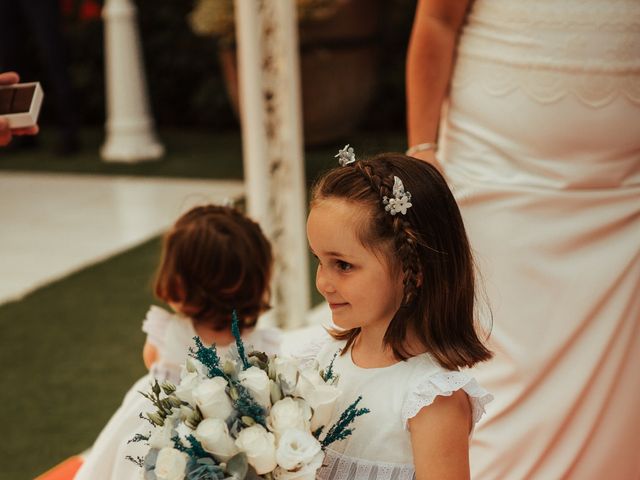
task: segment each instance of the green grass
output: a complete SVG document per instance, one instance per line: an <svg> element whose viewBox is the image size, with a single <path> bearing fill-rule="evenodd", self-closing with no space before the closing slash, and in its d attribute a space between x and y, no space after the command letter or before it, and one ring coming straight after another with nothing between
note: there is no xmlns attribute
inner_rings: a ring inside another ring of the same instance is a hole
<svg viewBox="0 0 640 480"><path fill-rule="evenodd" d="M84 129L81 133L82 149L78 154L65 157L58 156L52 153L55 146L56 138L55 132L44 128L37 139L39 148L13 148L0 152L0 171L7 170L114 175L126 175L160 177L210 178L223 179L242 177L241 142L240 135L236 132L224 133L178 130L164 130L159 134L166 151L165 157L159 161L144 162L135 164L109 163L102 161L99 155L99 148L104 139L104 132L99 129Z"/></svg>
<svg viewBox="0 0 640 480"><path fill-rule="evenodd" d="M65 458L88 448L113 412L132 383L145 372L140 353L145 338L139 327L149 305L153 301L150 285L159 258L160 240L156 238L141 245L38 290L21 300L0 306L0 384L2 388L0 421L5 431L5 442L0 451L0 480L31 479ZM84 152L76 157L58 158L47 152L53 137L44 131L41 149L30 151L7 151L0 156L0 176L2 170L207 178L242 178L239 134L208 134L179 131L162 131L161 135L169 153L163 161L136 165L107 164L100 161L97 152L101 133L97 130L83 131ZM403 135L358 134L349 139L360 156L387 150L402 150ZM308 183L322 170L335 166L334 154L340 145L306 151L306 170ZM314 304L320 300L310 278Z"/></svg>
<svg viewBox="0 0 640 480"><path fill-rule="evenodd" d="M41 289L21 300L0 306L0 366L0 383L3 387L2 425L5 432L5 442L0 452L0 478L10 480L32 478L66 457L84 450L89 447L100 429L116 409L129 386L145 372L140 353L144 338L140 328L141 322L152 299L149 286L158 259L160 243L157 238L138 247Z"/></svg>

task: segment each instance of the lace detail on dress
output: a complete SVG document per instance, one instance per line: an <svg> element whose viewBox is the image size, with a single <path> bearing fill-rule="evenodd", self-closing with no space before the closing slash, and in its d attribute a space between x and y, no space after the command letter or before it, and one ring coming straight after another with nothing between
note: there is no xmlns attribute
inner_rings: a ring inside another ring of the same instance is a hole
<svg viewBox="0 0 640 480"><path fill-rule="evenodd" d="M322 468L318 472L316 478L319 480L411 480L415 478L415 470L413 464L403 464L376 462L345 456L328 448L325 452L325 457Z"/></svg>
<svg viewBox="0 0 640 480"><path fill-rule="evenodd" d="M474 4L458 46L458 59L452 82L452 88L463 88L471 84L479 84L487 94L497 96L506 95L519 88L535 101L542 103L556 102L569 95L573 95L583 103L596 108L605 106L621 95L632 102L640 104L640 28L640 3L636 0L541 0L478 0Z"/></svg>
<svg viewBox="0 0 640 480"><path fill-rule="evenodd" d="M485 412L485 405L493 400L493 396L480 386L476 380L463 372L447 371L434 374L425 379L409 392L402 409L402 418L406 429L408 420L416 415L424 407L432 404L437 396L450 396L456 391L463 389L468 396L472 410L472 422L474 426Z"/></svg>
<svg viewBox="0 0 640 480"><path fill-rule="evenodd" d="M614 75L603 73L566 72L543 69L522 68L511 65L471 58L465 58L458 61L452 83L452 91L465 88L473 84L478 86L486 93L492 96L505 96L517 90L521 90L531 99L542 104L549 104L557 102L568 96L574 96L582 103L594 108L600 108L606 106L621 96L635 104L640 104L640 73L634 73Z"/></svg>

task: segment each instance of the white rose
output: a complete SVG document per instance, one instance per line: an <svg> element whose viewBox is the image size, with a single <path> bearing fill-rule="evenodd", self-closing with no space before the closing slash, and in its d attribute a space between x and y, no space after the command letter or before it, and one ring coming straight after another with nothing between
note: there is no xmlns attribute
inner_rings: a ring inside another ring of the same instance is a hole
<svg viewBox="0 0 640 480"><path fill-rule="evenodd" d="M166 422L162 427L157 427L153 429L149 438L148 443L151 448L160 449L172 445L171 437L172 437L173 426L170 422Z"/></svg>
<svg viewBox="0 0 640 480"><path fill-rule="evenodd" d="M175 395L181 400L190 404L194 404L193 391L200 384L202 380L197 372L191 372L184 375L180 383L176 388Z"/></svg>
<svg viewBox="0 0 640 480"><path fill-rule="evenodd" d="M243 386L247 388L257 403L267 409L271 406L270 395L270 381L267 374L260 368L253 366L239 373L238 378Z"/></svg>
<svg viewBox="0 0 640 480"><path fill-rule="evenodd" d="M185 405L181 405L178 409L173 411L178 413L178 417L177 418L181 421L185 421L194 413L195 409L195 407L193 407ZM195 402L192 403L195 404Z"/></svg>
<svg viewBox="0 0 640 480"><path fill-rule="evenodd" d="M238 436L235 443L239 450L243 452L247 455L248 462L256 471L259 476L271 472L277 466L276 457L275 436L260 425L256 424L241 431Z"/></svg>
<svg viewBox="0 0 640 480"><path fill-rule="evenodd" d="M233 406L226 392L227 382L223 377L215 377L214 378L203 380L193 391L193 397L197 406L200 408L204 418L219 418L225 421L233 411Z"/></svg>
<svg viewBox="0 0 640 480"><path fill-rule="evenodd" d="M286 431L280 439L276 453L276 459L279 466L286 470L296 470L303 466L310 464L314 459L318 453L321 453L321 444L312 434L307 431L292 429Z"/></svg>
<svg viewBox="0 0 640 480"><path fill-rule="evenodd" d="M322 465L324 458L324 452L319 452L312 460L311 462L295 471L288 471L280 467L277 467L274 472L274 476L275 480L315 480L316 478L317 471Z"/></svg>
<svg viewBox="0 0 640 480"><path fill-rule="evenodd" d="M201 443L204 449L211 454L220 462L226 462L238 452L238 450L233 439L230 435L225 421L217 418L209 418L200 422L195 432L195 436Z"/></svg>
<svg viewBox="0 0 640 480"><path fill-rule="evenodd" d="M181 378L183 378L186 374L190 372L194 372L198 373L201 378L206 378L208 370L200 361L190 356L188 356L185 362L182 366L181 371Z"/></svg>
<svg viewBox="0 0 640 480"><path fill-rule="evenodd" d="M157 458L154 472L158 480L183 480L186 472L187 456L183 453L171 447L164 447L159 452Z"/></svg>
<svg viewBox="0 0 640 480"><path fill-rule="evenodd" d="M283 398L283 393L279 385L274 381L270 379L270 399L272 404L276 404L275 403Z"/></svg>
<svg viewBox="0 0 640 480"><path fill-rule="evenodd" d="M298 364L299 362L294 359L287 357L277 357L273 360L275 371L276 379L280 380L281 378L294 390L297 383L298 371Z"/></svg>
<svg viewBox="0 0 640 480"><path fill-rule="evenodd" d="M299 378L296 390L296 394L304 399L313 410L313 414L310 427L313 432L320 427L325 426L331 421L336 405L341 393L335 386L329 385L323 382L314 383L314 376L302 375Z"/></svg>
<svg viewBox="0 0 640 480"><path fill-rule="evenodd" d="M311 397L315 389L315 388L321 385L327 385L320 376L319 371L311 368L306 368L299 371L299 375L294 394L294 396L300 397L307 400L307 396Z"/></svg>
<svg viewBox="0 0 640 480"><path fill-rule="evenodd" d="M311 428L313 432L320 427L328 425L333 418L336 405L342 393L335 387L328 385L319 385L311 396L309 400L308 400L313 410L313 415L311 419Z"/></svg>
<svg viewBox="0 0 640 480"><path fill-rule="evenodd" d="M302 377L313 385L320 385L326 383L320 375L319 367L317 368L307 366L299 371L299 380L301 376Z"/></svg>
<svg viewBox="0 0 640 480"><path fill-rule="evenodd" d="M304 400L300 399L295 399L287 397L274 404L270 411L267 421L267 425L270 430L275 433L277 440L281 437L284 432L290 429L295 429L308 431L310 427L311 410Z"/></svg>

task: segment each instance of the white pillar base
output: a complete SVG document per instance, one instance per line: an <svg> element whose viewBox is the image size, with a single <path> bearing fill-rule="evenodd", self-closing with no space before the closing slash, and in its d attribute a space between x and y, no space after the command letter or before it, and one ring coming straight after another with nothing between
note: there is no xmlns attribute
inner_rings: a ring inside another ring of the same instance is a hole
<svg viewBox="0 0 640 480"><path fill-rule="evenodd" d="M160 159L164 154L164 149L162 145L156 144L140 145L138 139L131 139L124 142L106 142L100 150L100 154L104 162L111 163L137 163L145 161L155 161Z"/></svg>
<svg viewBox="0 0 640 480"><path fill-rule="evenodd" d="M100 151L100 154L104 162L121 163L135 163L143 161L153 161L161 159L165 152L163 145L159 142L155 136L151 125L141 125L135 126L128 124L129 125L111 126L107 125L107 138Z"/></svg>

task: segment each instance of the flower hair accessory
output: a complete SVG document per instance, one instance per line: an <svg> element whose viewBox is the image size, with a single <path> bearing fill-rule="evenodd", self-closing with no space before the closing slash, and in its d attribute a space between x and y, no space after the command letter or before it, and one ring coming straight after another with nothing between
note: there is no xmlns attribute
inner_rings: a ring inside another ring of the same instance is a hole
<svg viewBox="0 0 640 480"><path fill-rule="evenodd" d="M334 157L338 159L340 165L345 166L355 162L355 156L354 149L347 144L344 148L340 150Z"/></svg>
<svg viewBox="0 0 640 480"><path fill-rule="evenodd" d="M402 212L402 215L406 215L407 211L413 205L410 203L411 197L411 193L405 190L404 186L400 178L394 175L394 183L392 193L393 191L394 198L383 197L383 203L385 206L385 211L389 212L392 216Z"/></svg>

